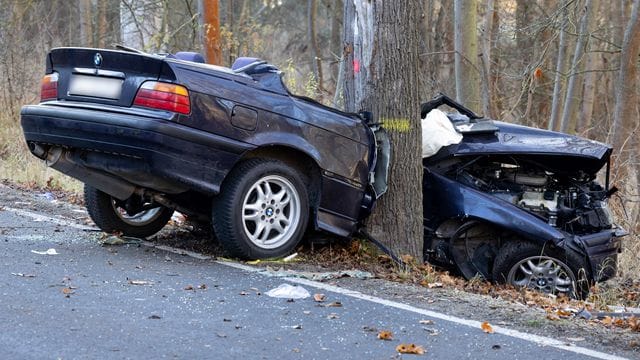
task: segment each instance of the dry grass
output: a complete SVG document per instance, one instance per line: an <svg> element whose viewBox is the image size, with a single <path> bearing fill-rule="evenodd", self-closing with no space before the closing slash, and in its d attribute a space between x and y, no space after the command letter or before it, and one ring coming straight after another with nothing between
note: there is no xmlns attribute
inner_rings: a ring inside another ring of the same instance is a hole
<svg viewBox="0 0 640 360"><path fill-rule="evenodd" d="M29 151L25 143L19 122L15 119L0 116L0 179L22 184L30 187L45 188L53 190L61 190L74 192L78 193L82 190L81 183L52 169L48 168L42 161L34 157Z"/></svg>

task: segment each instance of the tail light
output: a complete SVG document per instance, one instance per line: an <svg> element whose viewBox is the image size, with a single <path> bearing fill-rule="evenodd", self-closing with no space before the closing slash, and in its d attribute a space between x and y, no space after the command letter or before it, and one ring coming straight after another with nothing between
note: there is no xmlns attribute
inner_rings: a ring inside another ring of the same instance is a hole
<svg viewBox="0 0 640 360"><path fill-rule="evenodd" d="M134 101L134 105L145 107L170 111L185 114L190 113L190 102L188 90L183 86L167 83L152 81L145 81L140 87Z"/></svg>
<svg viewBox="0 0 640 360"><path fill-rule="evenodd" d="M58 72L54 72L44 76L41 82L41 94L40 101L43 102L47 100L57 99Z"/></svg>

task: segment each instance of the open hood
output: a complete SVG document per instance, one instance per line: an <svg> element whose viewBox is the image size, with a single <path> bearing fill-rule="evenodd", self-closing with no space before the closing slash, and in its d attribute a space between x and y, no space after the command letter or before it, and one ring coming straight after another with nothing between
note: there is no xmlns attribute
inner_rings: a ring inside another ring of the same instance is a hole
<svg viewBox="0 0 640 360"><path fill-rule="evenodd" d="M495 121L491 121L498 131L488 133L466 133L461 143L450 147L449 152L455 156L488 154L486 155L519 155L520 159L524 154L526 159L544 166L555 172L559 173L581 171L593 174L597 172L608 162L612 149L610 145L579 137L556 132Z"/></svg>

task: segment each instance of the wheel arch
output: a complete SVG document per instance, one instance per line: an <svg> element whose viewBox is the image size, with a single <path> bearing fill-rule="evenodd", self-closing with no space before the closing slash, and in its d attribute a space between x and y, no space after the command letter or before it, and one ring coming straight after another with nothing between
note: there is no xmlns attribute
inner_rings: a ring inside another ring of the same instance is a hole
<svg viewBox="0 0 640 360"><path fill-rule="evenodd" d="M315 217L319 206L321 187L321 169L316 158L304 151L294 147L286 145L269 145L267 146L262 146L244 153L238 163L242 162L249 159L258 158L279 160L299 171L304 177L305 184L308 190L309 204L313 211L313 216Z"/></svg>

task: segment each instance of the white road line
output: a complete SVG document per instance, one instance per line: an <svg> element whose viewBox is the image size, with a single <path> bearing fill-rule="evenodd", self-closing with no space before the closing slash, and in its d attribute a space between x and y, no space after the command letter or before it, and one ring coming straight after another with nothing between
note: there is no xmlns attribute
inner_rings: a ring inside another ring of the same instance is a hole
<svg viewBox="0 0 640 360"><path fill-rule="evenodd" d="M28 217L32 219L37 222L41 222L44 221L81 230L89 230L94 231L99 229L91 226L81 225L73 221L56 218L20 209L7 207L2 207L1 210L11 212L21 216Z"/></svg>
<svg viewBox="0 0 640 360"><path fill-rule="evenodd" d="M465 319L437 312L419 308L405 304L372 296L356 291L302 278L283 278L283 280L347 296L366 301L415 313L434 318L474 328L480 331L482 323L478 321ZM543 346L548 346L595 358L606 360L629 360L626 358L612 355L582 347L569 344L565 341L543 336L531 334L498 326L491 326L496 333L528 341ZM249 272L260 274L263 270L242 264L226 261L215 261L219 264L243 270Z"/></svg>
<svg viewBox="0 0 640 360"><path fill-rule="evenodd" d="M473 328L480 330L481 322L457 317L429 310L419 308L409 305L364 294L360 292L302 278L282 278L283 280L327 291L378 304L403 310ZM569 344L565 341L543 336L526 333L498 326L491 326L496 333L531 342L543 346L548 346L583 355L605 360L629 360L626 358L617 356ZM95 230L95 228L75 223L71 221L55 218L19 209L5 207L1 209L31 218L35 221L45 221L82 230ZM208 256L168 246L159 246L144 240L143 245L152 247L178 254L186 255L199 259L208 259ZM261 274L261 269L238 263L226 261L215 261L216 263L253 273Z"/></svg>

